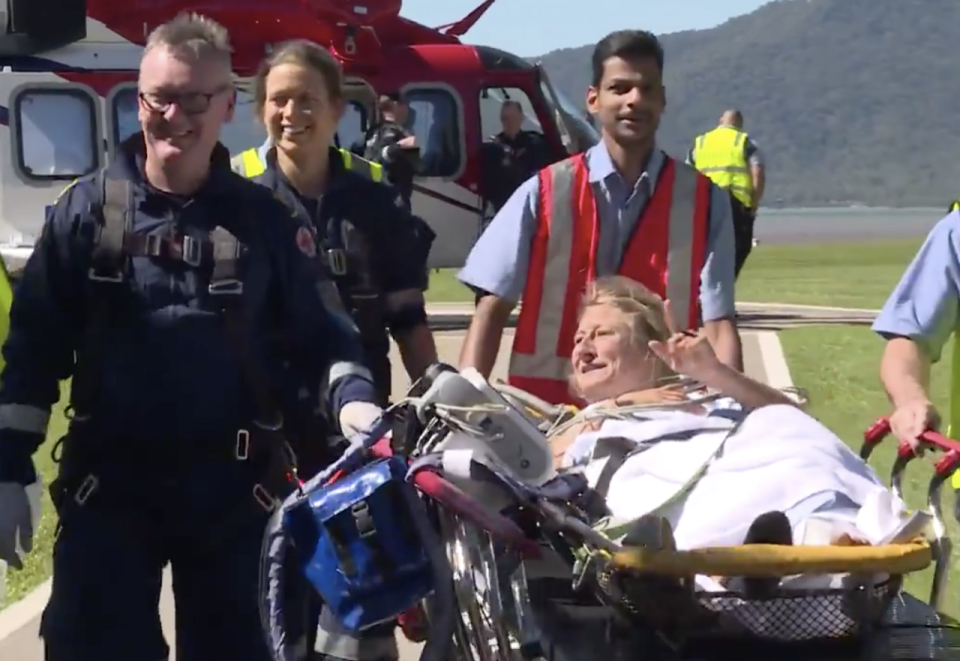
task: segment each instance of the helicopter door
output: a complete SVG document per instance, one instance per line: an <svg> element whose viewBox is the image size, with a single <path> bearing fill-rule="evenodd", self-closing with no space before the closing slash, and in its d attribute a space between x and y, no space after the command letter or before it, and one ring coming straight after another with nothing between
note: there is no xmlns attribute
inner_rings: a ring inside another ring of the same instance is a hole
<svg viewBox="0 0 960 661"><path fill-rule="evenodd" d="M344 82L343 90L345 106L343 115L340 120L335 138L335 143L337 147L348 150L352 150L362 156L364 137L367 131L374 123L376 118L377 98L375 91L366 81L358 78L347 78Z"/></svg>
<svg viewBox="0 0 960 661"><path fill-rule="evenodd" d="M410 82L399 91L407 102L410 113L405 127L414 134L421 156L419 174L415 179L412 200L413 211L430 225L436 236L429 258L429 267L434 269L462 267L479 233L482 216L476 184L461 181L467 167L467 150L465 133L464 102L457 90L446 83L431 82Z"/></svg>

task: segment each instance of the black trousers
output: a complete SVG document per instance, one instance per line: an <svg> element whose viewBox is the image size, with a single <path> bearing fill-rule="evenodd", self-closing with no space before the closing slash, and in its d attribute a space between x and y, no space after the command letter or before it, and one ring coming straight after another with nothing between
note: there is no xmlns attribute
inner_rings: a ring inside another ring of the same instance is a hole
<svg viewBox="0 0 960 661"><path fill-rule="evenodd" d="M735 243L735 272L738 277L752 249L756 215L754 211L748 208L737 198L731 195L731 202L734 227Z"/></svg>

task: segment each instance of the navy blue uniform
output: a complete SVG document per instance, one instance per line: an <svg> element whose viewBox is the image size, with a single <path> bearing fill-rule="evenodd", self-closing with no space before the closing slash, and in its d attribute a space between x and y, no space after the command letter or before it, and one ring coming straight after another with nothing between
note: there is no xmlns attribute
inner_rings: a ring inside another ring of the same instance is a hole
<svg viewBox="0 0 960 661"><path fill-rule="evenodd" d="M346 169L339 151L331 148L329 178L321 200L303 197L277 168L274 149L264 153L265 172L253 179L268 188L291 209L300 223L311 231L317 243L316 269L329 273L337 287L337 294L361 332L368 367L373 375L380 405L386 405L391 389L388 331L396 334L427 321L422 293L427 289L427 260L434 235L426 223L410 214L394 188L375 182L359 173ZM392 625L381 625L365 632L361 641L345 633L334 618L324 613L315 647L329 657L366 660L395 657L396 648ZM303 423L308 440L330 434L332 430L321 416L311 416L310 406L315 399L309 387L301 387L299 401L287 418ZM322 466L326 458L319 456L312 462L310 450L304 447L307 470L311 473Z"/></svg>
<svg viewBox="0 0 960 661"><path fill-rule="evenodd" d="M394 188L377 182L345 168L339 150L331 149L329 180L321 200L301 196L277 168L273 148L265 153L266 171L253 179L268 188L291 209L296 219L313 233L317 242L319 268L327 272L335 283L346 311L352 316L361 333L367 365L373 375L381 404L385 404L391 389L388 330L395 334L427 321L422 294L428 286L427 261L434 234L425 222L407 212Z"/></svg>
<svg viewBox="0 0 960 661"><path fill-rule="evenodd" d="M178 659L270 659L260 629L257 592L261 536L272 500L262 498L265 464L275 448L249 448L261 400L250 390L252 364L265 391L274 391L283 377L282 359L293 356L303 373L319 383L333 412L349 401L373 401L374 393L355 327L347 317L322 305L314 263L296 242L299 226L269 192L230 171L227 150L217 146L208 183L188 199L156 191L142 176L142 137L131 138L104 174L79 180L63 193L50 212L40 240L26 266L12 306L9 337L3 347L6 368L0 392L0 481L33 481L31 456L42 442L49 411L59 398L59 382L75 374L75 360L96 353L98 379L84 381L87 392L74 392L74 412L53 494L62 520L55 548L53 592L41 625L48 659L155 660L168 656L157 613L162 567L171 561L177 605ZM129 194L125 243L131 250L118 282L104 281L90 269L102 224L103 179L125 182ZM218 226L237 239L236 284L239 337L231 338L209 290L217 260L209 238ZM89 338L93 316L109 309L111 319Z"/></svg>

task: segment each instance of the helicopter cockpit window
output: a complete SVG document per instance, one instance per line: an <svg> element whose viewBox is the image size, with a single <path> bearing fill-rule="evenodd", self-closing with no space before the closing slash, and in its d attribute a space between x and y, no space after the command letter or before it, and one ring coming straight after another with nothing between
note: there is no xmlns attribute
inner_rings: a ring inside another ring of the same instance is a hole
<svg viewBox="0 0 960 661"><path fill-rule="evenodd" d="M99 166L101 158L97 101L86 89L61 87L28 87L14 93L12 105L15 160L21 175L32 180L71 180L95 171Z"/></svg>
<svg viewBox="0 0 960 661"><path fill-rule="evenodd" d="M541 82L541 88L545 98L552 106L554 93L564 117L564 122L572 137L574 153L584 151L597 144L600 140L600 136L596 129L587 121L585 114L585 109L576 105L561 92L554 87L552 91L546 80L544 73Z"/></svg>
<svg viewBox="0 0 960 661"><path fill-rule="evenodd" d="M436 87L424 88L412 87L404 90L402 94L409 106L410 114L406 127L415 135L421 156L420 176L449 178L458 176L463 167L462 130L462 110L453 94L449 90Z"/></svg>

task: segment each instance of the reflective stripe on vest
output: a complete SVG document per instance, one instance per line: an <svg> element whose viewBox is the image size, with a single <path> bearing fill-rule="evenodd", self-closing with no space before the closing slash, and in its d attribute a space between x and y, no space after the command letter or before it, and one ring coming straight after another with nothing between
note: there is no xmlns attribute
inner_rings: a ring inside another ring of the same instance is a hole
<svg viewBox="0 0 960 661"><path fill-rule="evenodd" d="M245 151L231 159L231 167L233 171L247 178L253 178L265 172L266 164L260 157L258 149L254 148ZM354 155L349 151L341 149L340 152L345 168L375 182L380 182L382 178L382 166L365 160Z"/></svg>
<svg viewBox="0 0 960 661"><path fill-rule="evenodd" d="M745 143L748 137L746 133L729 126L721 126L697 138L693 155L696 168L720 187L728 190L749 208L753 206L753 183L747 160L744 153Z"/></svg>
<svg viewBox="0 0 960 661"><path fill-rule="evenodd" d="M251 148L230 159L231 169L235 172L246 178L253 178L263 173L266 169L266 165L261 159L256 148Z"/></svg>
<svg viewBox="0 0 960 661"><path fill-rule="evenodd" d="M596 235L599 220L583 154L541 170L538 225L531 250L530 264L509 367L509 382L555 404L578 403L568 392L567 379L580 301L588 282L596 278ZM698 328L700 272L705 259L710 197L710 181L690 167L667 158L652 197L636 225L617 273L642 283L657 294L669 298L683 328Z"/></svg>

